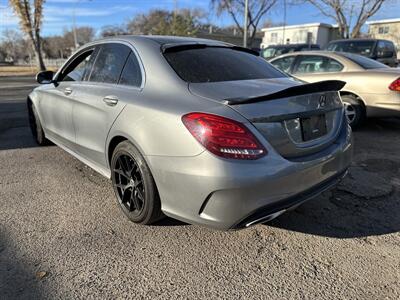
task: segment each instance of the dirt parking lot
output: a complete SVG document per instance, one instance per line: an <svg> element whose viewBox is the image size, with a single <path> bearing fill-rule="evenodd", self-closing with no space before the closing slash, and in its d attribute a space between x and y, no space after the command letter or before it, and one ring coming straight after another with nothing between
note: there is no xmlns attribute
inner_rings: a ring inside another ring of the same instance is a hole
<svg viewBox="0 0 400 300"><path fill-rule="evenodd" d="M400 299L400 119L371 120L360 130L355 133L355 158L348 177L336 188L267 224L240 231L221 232L166 219L153 226L138 226L125 219L116 204L110 182L55 146L36 147L30 135L24 99L34 83L28 78L0 78L0 299L113 299L117 298L186 299Z"/></svg>

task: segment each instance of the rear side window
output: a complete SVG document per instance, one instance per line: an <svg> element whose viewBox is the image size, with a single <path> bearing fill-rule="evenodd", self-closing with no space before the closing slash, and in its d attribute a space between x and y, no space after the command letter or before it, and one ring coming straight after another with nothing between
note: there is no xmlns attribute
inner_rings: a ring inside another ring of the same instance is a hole
<svg viewBox="0 0 400 300"><path fill-rule="evenodd" d="M187 49L165 53L164 56L175 71L184 81L195 83L229 81L287 77L283 73L276 69L262 58L249 53L225 47L208 47L197 49Z"/></svg>
<svg viewBox="0 0 400 300"><path fill-rule="evenodd" d="M105 44L101 46L99 54L98 54L91 73L89 81L94 82L106 83L110 83L114 84L118 83L123 67L127 59L130 52L130 48L122 44Z"/></svg>
<svg viewBox="0 0 400 300"><path fill-rule="evenodd" d="M140 87L142 82L142 75L140 66L135 54L131 52L127 60L122 72L119 82L119 84L132 86L135 87Z"/></svg>

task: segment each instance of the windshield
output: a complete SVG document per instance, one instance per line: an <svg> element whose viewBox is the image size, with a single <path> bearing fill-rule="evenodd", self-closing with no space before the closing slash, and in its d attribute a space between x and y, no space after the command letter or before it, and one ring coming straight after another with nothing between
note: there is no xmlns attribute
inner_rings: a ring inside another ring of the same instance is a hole
<svg viewBox="0 0 400 300"><path fill-rule="evenodd" d="M374 41L341 41L337 42L333 42L328 45L327 50L330 51L345 52L354 53L369 57L372 56L373 50L375 43Z"/></svg>
<svg viewBox="0 0 400 300"><path fill-rule="evenodd" d="M365 69L372 69L389 68L389 67L375 60L362 56L349 53L341 53L341 55L342 55L360 66Z"/></svg>
<svg viewBox="0 0 400 300"><path fill-rule="evenodd" d="M179 76L184 80L191 83L214 82L241 80L281 78L287 76L275 68L261 57L252 54L226 47L204 47L206 48L186 49L168 52L164 53L165 58Z"/></svg>

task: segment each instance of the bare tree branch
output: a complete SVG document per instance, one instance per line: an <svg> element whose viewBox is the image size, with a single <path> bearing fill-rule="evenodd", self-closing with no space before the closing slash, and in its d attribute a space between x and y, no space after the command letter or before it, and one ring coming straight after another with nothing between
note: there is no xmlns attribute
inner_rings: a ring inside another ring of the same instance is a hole
<svg viewBox="0 0 400 300"><path fill-rule="evenodd" d="M340 0L303 0L312 4L324 15L335 20L337 23L341 37L346 38L350 37L354 38L359 36L362 27L369 18L378 12L386 0L365 0L354 2L356 1ZM356 23L351 30L349 27L354 10L358 11Z"/></svg>
<svg viewBox="0 0 400 300"><path fill-rule="evenodd" d="M249 44L253 44L252 43L254 39L260 22L263 18L273 7L279 0L249 0L248 21L247 27L247 31L251 30L251 34L249 40ZM211 4L216 11L218 16L224 13L228 13L232 18L238 30L243 34L244 30L241 20L244 14L245 2L244 0L211 0Z"/></svg>

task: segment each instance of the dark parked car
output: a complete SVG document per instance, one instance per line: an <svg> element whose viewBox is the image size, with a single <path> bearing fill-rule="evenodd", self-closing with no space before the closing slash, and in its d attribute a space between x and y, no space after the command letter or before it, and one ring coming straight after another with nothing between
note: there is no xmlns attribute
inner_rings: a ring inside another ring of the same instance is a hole
<svg viewBox="0 0 400 300"><path fill-rule="evenodd" d="M282 55L288 53L301 51L316 50L320 50L320 46L316 44L311 44L311 45L304 43L302 44L297 44L277 45L273 45L266 47L268 48L261 49L260 54L262 57L268 60L273 58L274 57Z"/></svg>
<svg viewBox="0 0 400 300"><path fill-rule="evenodd" d="M341 52L348 52L357 54L362 55L380 62L391 67L397 67L398 64L396 48L392 41L387 40L373 39L347 39L345 40L336 40L329 43L326 50L330 51Z"/></svg>

